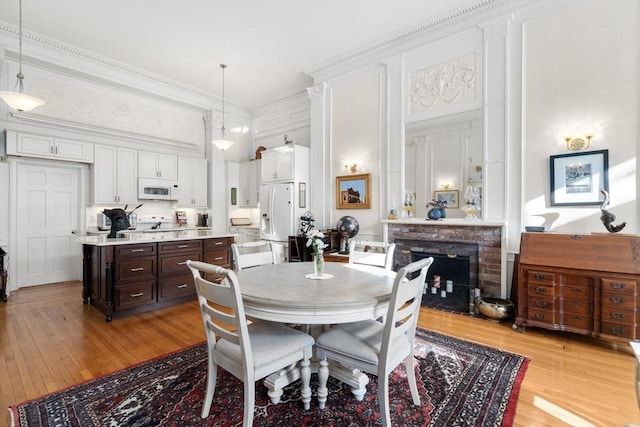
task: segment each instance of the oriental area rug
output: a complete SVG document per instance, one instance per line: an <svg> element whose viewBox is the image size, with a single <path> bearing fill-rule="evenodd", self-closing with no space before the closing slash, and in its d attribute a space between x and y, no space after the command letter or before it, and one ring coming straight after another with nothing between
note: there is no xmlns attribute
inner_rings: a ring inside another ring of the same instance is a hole
<svg viewBox="0 0 640 427"><path fill-rule="evenodd" d="M241 426L243 416L243 384L221 368L218 372L218 383L209 418L201 419L200 413L206 388L207 354L206 344L202 343L137 365L10 408L12 427L91 426ZM414 407L402 364L391 374L389 391L392 423L399 426L512 426L521 383L529 362L529 358L418 328L416 335L416 367L421 406ZM325 410L318 409L316 396L317 378L313 373L311 386L314 393L309 411L303 410L299 382L286 387L280 404L272 405L261 380L257 383L254 426L371 426L380 425L376 378L371 375L364 401L356 402L349 387L333 378L329 378L329 396Z"/></svg>

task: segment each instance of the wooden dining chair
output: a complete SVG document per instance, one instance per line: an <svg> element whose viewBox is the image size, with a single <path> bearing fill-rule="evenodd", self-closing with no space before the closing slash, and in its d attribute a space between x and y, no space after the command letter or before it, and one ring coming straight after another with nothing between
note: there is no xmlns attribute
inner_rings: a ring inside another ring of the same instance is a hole
<svg viewBox="0 0 640 427"><path fill-rule="evenodd" d="M349 257L349 263L362 264L378 266L391 270L393 267L393 261L395 249L395 243L387 243L375 241L359 240L361 241L350 240Z"/></svg>
<svg viewBox="0 0 640 427"><path fill-rule="evenodd" d="M408 380L414 405L421 405L416 382L414 362L414 340L423 289L428 269L433 262L433 258L429 257L414 262L400 269L396 275L385 323L371 320L336 325L320 335L316 340L316 353L319 360L319 379L318 394L319 408L324 409L329 391L326 386L330 372L328 360L332 360L349 367L353 367L378 376L378 396L382 425L391 427L388 386L390 373L404 360ZM354 392L357 400L362 400L364 394Z"/></svg>
<svg viewBox="0 0 640 427"><path fill-rule="evenodd" d="M257 242L234 243L231 245L235 266L237 271L247 268L267 264L274 264L276 261L276 257L271 242L267 241L255 241Z"/></svg>
<svg viewBox="0 0 640 427"><path fill-rule="evenodd" d="M232 270L201 262L188 260L187 264L194 278L208 346L208 361L207 388L201 415L205 419L209 414L215 392L218 366L228 371L244 383L244 413L243 426L252 426L255 406L255 382L267 376L284 369L300 378L302 382L301 397L305 409L309 409L311 397L310 380L310 362L314 341L310 335L281 324L254 320L248 323L245 313L238 278ZM222 278L221 283L214 283L204 279L201 273L214 275ZM278 403L282 394L281 390L277 393L269 393L272 403Z"/></svg>

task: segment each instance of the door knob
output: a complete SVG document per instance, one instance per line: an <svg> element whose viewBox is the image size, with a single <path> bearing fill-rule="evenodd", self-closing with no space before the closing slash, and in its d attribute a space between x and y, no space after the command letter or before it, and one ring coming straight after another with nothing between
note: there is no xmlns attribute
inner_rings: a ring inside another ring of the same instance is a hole
<svg viewBox="0 0 640 427"><path fill-rule="evenodd" d="M71 234L75 234L73 235L77 234L77 230L73 230L72 229Z"/></svg>

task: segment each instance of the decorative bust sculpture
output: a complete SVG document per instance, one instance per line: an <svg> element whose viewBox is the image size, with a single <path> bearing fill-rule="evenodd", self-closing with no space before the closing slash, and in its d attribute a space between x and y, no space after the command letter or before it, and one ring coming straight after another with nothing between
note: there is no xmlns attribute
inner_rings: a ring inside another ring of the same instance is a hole
<svg viewBox="0 0 640 427"><path fill-rule="evenodd" d="M613 214L604 208L609 204L609 195L607 191L600 187L600 192L604 195L605 199L601 205L601 215L600 219L604 225L607 230L611 233L619 232L626 226L626 222L623 222L618 225L614 225L613 223L617 217Z"/></svg>
<svg viewBox="0 0 640 427"><path fill-rule="evenodd" d="M119 231L129 229L130 225L127 214L123 209L119 208L112 209L104 209L103 213L111 220L111 228L109 233L108 238L116 238Z"/></svg>

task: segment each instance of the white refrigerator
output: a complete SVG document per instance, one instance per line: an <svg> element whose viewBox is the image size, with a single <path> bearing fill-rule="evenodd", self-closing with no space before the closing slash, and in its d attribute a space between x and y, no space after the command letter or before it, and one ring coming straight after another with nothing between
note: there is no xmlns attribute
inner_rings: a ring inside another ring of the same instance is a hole
<svg viewBox="0 0 640 427"><path fill-rule="evenodd" d="M295 192L295 186L293 182L281 183L262 184L260 190L260 239L271 241L278 260L284 261L286 259L285 254L285 249L288 244L288 236L293 236L297 235L297 212Z"/></svg>

